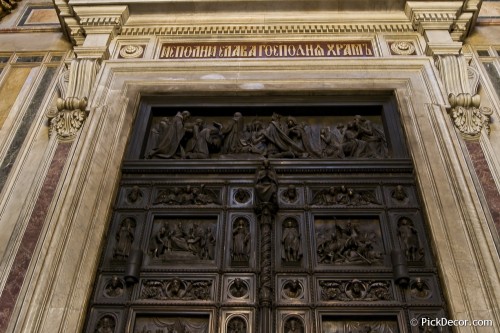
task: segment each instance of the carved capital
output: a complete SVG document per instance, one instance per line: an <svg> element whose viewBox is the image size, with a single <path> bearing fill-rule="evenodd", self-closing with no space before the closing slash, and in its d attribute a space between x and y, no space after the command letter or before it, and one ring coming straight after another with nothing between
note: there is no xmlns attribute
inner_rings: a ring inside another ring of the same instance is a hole
<svg viewBox="0 0 500 333"><path fill-rule="evenodd" d="M50 119L49 135L57 135L57 138L61 141L71 141L75 137L79 130L83 125L85 120L87 117L87 112L86 112L79 109L75 110L64 110L57 113L54 117Z"/></svg>
<svg viewBox="0 0 500 333"><path fill-rule="evenodd" d="M457 95L451 94L449 96L450 105L453 107L448 111L455 125L465 139L473 140L478 138L484 128L489 135L490 130L489 124L490 122L490 117L493 111L488 107L479 107L480 98L479 95L461 94Z"/></svg>
<svg viewBox="0 0 500 333"><path fill-rule="evenodd" d="M477 92L479 81L479 76L476 70L468 65L467 61L463 55L448 55L439 57L436 64L439 70L441 78L448 93L448 99L450 106L448 112L454 124L461 134L464 139L471 140L478 139L483 129L489 134L489 125L492 112L491 108L487 107L480 107L481 99Z"/></svg>
<svg viewBox="0 0 500 333"><path fill-rule="evenodd" d="M76 59L72 61L70 69L62 73L58 81L57 85L59 96L56 102L56 106L50 110L46 115L49 120L49 136L56 135L59 140L64 141L69 141L73 139L83 125L88 113L87 106L88 100L99 66L97 59Z"/></svg>

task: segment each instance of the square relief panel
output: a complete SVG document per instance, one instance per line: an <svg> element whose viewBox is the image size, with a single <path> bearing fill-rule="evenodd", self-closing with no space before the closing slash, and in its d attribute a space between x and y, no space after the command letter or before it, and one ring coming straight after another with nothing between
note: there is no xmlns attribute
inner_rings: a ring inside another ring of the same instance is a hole
<svg viewBox="0 0 500 333"><path fill-rule="evenodd" d="M115 332L124 331L123 322L124 315L124 310L116 307L110 308L103 307L99 307L91 310L90 319L88 322L88 325L85 332L89 333L100 332Z"/></svg>
<svg viewBox="0 0 500 333"><path fill-rule="evenodd" d="M310 291L308 281L306 276L280 275L277 278L277 302L283 304L295 304L308 303L309 299Z"/></svg>
<svg viewBox="0 0 500 333"><path fill-rule="evenodd" d="M293 184L289 184L288 186L284 187L280 187L278 190L278 195L279 203L280 207L299 207L304 205L304 188Z"/></svg>
<svg viewBox="0 0 500 333"><path fill-rule="evenodd" d="M221 327L219 332L224 333L239 333L254 332L257 330L254 326L254 314L253 310L246 309L242 308L233 308L229 309L223 309L221 312Z"/></svg>
<svg viewBox="0 0 500 333"><path fill-rule="evenodd" d="M277 319L278 326L276 331L280 333L308 333L312 332L312 328L307 323L311 323L310 312L304 309L279 309L277 315L278 321Z"/></svg>
<svg viewBox="0 0 500 333"><path fill-rule="evenodd" d="M119 196L119 208L143 208L147 206L150 200L150 195L151 189L148 185L140 184L134 185L130 184L132 185L122 187Z"/></svg>
<svg viewBox="0 0 500 333"><path fill-rule="evenodd" d="M254 195L253 188L249 187L241 186L242 187L234 187L230 189L229 201L229 205L232 207L241 208L252 207L254 200Z"/></svg>
<svg viewBox="0 0 500 333"><path fill-rule="evenodd" d="M242 274L225 276L224 279L224 288L222 296L224 303L242 303L246 304L255 302L255 276L252 274L246 274Z"/></svg>
<svg viewBox="0 0 500 333"><path fill-rule="evenodd" d="M128 300L130 297L131 292L131 288L127 286L126 282L121 274L117 274L115 275L104 275L100 276L96 293L95 298L96 302L109 303L121 303Z"/></svg>
<svg viewBox="0 0 500 333"><path fill-rule="evenodd" d="M395 184L390 186L386 185L383 189L385 199L388 207L393 208L414 208L418 207L418 202L415 190L413 187L403 183L399 184Z"/></svg>

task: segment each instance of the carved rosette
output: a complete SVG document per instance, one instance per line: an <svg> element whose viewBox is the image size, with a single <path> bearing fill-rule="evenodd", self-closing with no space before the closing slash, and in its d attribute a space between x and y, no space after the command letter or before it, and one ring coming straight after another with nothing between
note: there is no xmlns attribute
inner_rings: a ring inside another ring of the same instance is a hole
<svg viewBox="0 0 500 333"><path fill-rule="evenodd" d="M139 45L129 45L122 47L122 48L119 53L120 57L125 59L129 59L138 58L142 57L144 50L143 46Z"/></svg>
<svg viewBox="0 0 500 333"><path fill-rule="evenodd" d="M395 42L391 43L390 47L393 54L400 55L411 55L415 53L415 47L412 42L402 41L397 41L399 42Z"/></svg>
<svg viewBox="0 0 500 333"><path fill-rule="evenodd" d="M465 139L475 139L479 137L484 127L489 135L490 129L489 125L490 121L490 117L492 113L492 109L488 107L479 107L480 99L479 95L461 94L455 95L450 93L449 98L451 108L449 112L452 119L455 125Z"/></svg>

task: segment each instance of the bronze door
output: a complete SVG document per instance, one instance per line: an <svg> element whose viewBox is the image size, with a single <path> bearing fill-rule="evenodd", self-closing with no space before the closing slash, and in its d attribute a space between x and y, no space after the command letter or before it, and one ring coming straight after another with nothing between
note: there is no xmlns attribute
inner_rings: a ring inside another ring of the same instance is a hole
<svg viewBox="0 0 500 333"><path fill-rule="evenodd" d="M325 97L298 102L290 97L274 98L262 103L250 98L203 99L203 105L182 98L170 103L149 98L142 105L122 168L122 177L90 304L85 332L182 333L241 333L245 332L280 333L437 332L437 328L422 326L422 318L444 316L444 304L413 176L412 162L406 150L394 103L388 95L354 104Z"/></svg>

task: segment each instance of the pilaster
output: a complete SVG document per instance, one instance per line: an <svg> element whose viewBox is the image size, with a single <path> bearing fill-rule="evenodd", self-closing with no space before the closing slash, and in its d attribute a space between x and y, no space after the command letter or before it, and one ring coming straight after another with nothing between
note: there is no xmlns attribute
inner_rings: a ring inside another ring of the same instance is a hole
<svg viewBox="0 0 500 333"><path fill-rule="evenodd" d="M74 139L79 130L83 125L90 111L86 108L88 100L93 88L95 79L99 70L101 62L109 58L108 48L110 43L121 31L122 24L129 18L128 6L78 6L72 7L63 2L60 18L64 21L65 29L74 45L74 51L76 58L72 61L69 69L59 81L59 97L56 104L56 108L48 112L47 116L50 121L50 135L55 134L60 141L70 141Z"/></svg>

